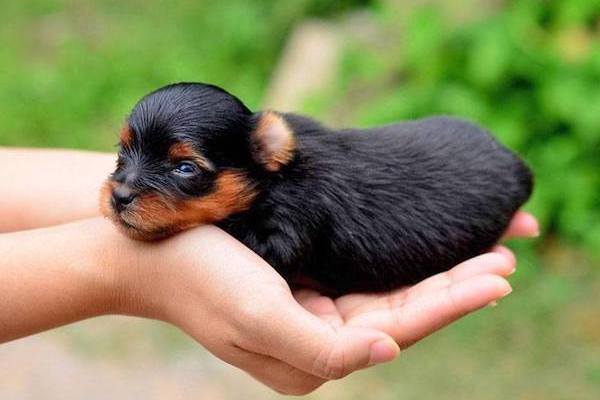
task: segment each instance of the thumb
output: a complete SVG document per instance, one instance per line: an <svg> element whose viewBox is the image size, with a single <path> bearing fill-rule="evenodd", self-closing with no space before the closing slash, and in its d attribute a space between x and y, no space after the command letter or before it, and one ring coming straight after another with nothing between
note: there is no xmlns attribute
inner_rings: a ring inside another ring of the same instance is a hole
<svg viewBox="0 0 600 400"><path fill-rule="evenodd" d="M374 329L361 327L335 326L320 319L303 308L291 295L284 300L269 303L273 305L267 313L268 317L254 326L262 326L257 334L261 336L263 345L262 352L287 363L310 374L326 379L338 379L345 376L354 371L371 365L390 361L396 357L400 350L397 344L389 335Z"/></svg>
<svg viewBox="0 0 600 400"><path fill-rule="evenodd" d="M179 247L178 254L194 249L189 258L202 267L192 271L201 271L202 287L210 294L204 304L215 304L226 313L220 317L232 319L237 333L236 344L249 351L273 357L307 373L326 379L336 379L371 364L384 362L395 358L399 351L398 346L390 336L371 327L343 326L336 327L312 314L298 303L281 277L262 259L219 229L205 227L177 236L183 245ZM205 233L202 239L193 240L193 232L197 235ZM194 336L211 335L207 332L201 332ZM172 244L169 251L174 252Z"/></svg>

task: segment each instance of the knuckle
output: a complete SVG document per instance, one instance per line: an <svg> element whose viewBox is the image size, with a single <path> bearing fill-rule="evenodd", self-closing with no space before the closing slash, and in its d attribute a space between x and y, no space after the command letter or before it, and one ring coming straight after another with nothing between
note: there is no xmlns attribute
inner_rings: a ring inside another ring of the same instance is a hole
<svg viewBox="0 0 600 400"><path fill-rule="evenodd" d="M340 379L348 374L346 370L345 355L344 350L336 346L329 347L331 348L323 350L315 360L313 367L313 374L324 378L330 380Z"/></svg>
<svg viewBox="0 0 600 400"><path fill-rule="evenodd" d="M446 300L448 309L457 317L460 317L466 314L466 310L461 307L455 291L452 287L446 288L446 295L447 293Z"/></svg>

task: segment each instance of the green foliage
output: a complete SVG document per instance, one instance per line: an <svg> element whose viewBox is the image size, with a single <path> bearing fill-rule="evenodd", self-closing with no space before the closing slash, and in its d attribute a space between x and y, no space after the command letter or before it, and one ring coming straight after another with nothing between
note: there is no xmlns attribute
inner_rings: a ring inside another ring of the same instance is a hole
<svg viewBox="0 0 600 400"><path fill-rule="evenodd" d="M544 2L544 8L537 1L512 1L502 10L482 19L453 24L441 15L439 8L423 7L415 10L402 28L402 39L396 47L385 46L378 51L352 43L347 51L337 88L327 97L343 99L350 93L369 92L369 88L382 87L379 91L363 98L353 98L348 107L356 122L365 126L436 114L450 114L472 119L493 131L506 145L520 153L532 165L536 178L535 193L528 207L540 218L546 233L558 234L574 243L581 243L600 255L600 33L598 25L600 8L595 0ZM394 12L385 8L389 2L383 2L383 14ZM390 32L398 31L397 25L387 27ZM325 116L329 110L320 110Z"/></svg>
<svg viewBox="0 0 600 400"><path fill-rule="evenodd" d="M325 16L368 2L363 0L343 1L292 0L283 2L274 0L260 1L241 0L189 2L139 1L103 1L76 2L65 0L46 0L8 1L0 0L0 136L0 145L76 147L95 149L110 149L116 140L116 133L123 118L140 96L161 85L176 81L206 81L220 85L237 94L253 108L258 105L291 26L301 18L312 15Z"/></svg>

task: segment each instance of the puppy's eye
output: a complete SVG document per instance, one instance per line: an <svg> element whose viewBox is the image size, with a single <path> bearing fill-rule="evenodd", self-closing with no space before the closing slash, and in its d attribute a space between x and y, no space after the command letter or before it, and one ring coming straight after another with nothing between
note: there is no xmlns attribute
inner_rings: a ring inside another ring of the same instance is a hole
<svg viewBox="0 0 600 400"><path fill-rule="evenodd" d="M186 177L191 176L196 174L198 170L195 164L192 163L188 161L183 161L179 163L178 163L176 167L172 170L173 173L177 175Z"/></svg>

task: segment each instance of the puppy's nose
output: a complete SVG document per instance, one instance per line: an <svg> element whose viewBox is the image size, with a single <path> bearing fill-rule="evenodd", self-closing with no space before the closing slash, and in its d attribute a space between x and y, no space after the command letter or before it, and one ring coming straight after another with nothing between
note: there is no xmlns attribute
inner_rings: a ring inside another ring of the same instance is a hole
<svg viewBox="0 0 600 400"><path fill-rule="evenodd" d="M119 186L113 190L112 197L112 202L114 207L118 212L122 211L135 199L136 195L131 189L125 186Z"/></svg>

